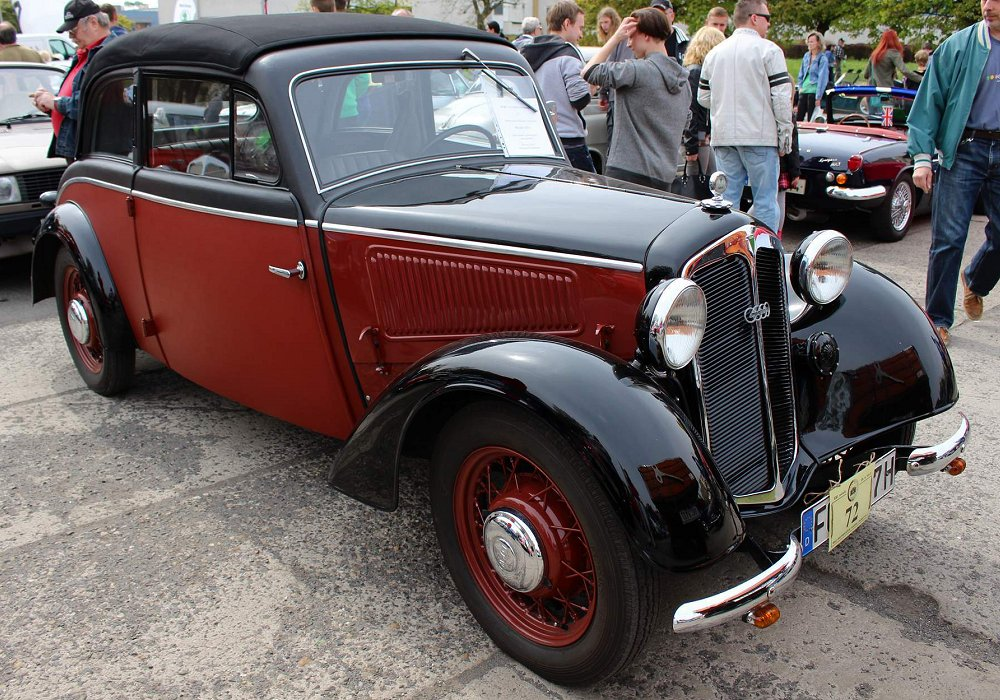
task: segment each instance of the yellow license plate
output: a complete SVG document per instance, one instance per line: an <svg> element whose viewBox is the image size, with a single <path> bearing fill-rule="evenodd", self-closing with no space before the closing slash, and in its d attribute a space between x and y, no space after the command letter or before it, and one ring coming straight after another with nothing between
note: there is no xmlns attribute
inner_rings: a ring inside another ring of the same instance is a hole
<svg viewBox="0 0 1000 700"><path fill-rule="evenodd" d="M830 524L829 551L837 546L866 521L871 508L872 482L878 463L873 461L849 479L829 490L830 508Z"/></svg>

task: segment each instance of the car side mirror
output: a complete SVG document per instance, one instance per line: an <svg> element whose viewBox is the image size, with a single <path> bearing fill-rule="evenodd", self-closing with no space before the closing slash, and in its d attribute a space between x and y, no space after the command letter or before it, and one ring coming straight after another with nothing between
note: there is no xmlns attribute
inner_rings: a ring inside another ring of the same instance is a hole
<svg viewBox="0 0 1000 700"><path fill-rule="evenodd" d="M44 192L39 196L39 200L45 204L51 206L55 206L57 199L58 195L58 191L52 190Z"/></svg>

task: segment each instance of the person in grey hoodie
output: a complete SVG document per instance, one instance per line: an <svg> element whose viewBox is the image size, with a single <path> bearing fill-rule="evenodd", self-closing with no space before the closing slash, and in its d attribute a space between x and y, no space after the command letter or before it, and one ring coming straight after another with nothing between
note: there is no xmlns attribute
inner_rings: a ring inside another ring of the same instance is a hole
<svg viewBox="0 0 1000 700"><path fill-rule="evenodd" d="M590 84L616 89L616 122L605 172L608 176L668 191L675 176L680 142L690 116L691 90L688 80L688 71L667 54L665 43L670 33L669 22L664 14L656 9L644 8L632 13L583 69L583 76ZM626 40L636 58L618 62L606 62L618 44Z"/></svg>
<svg viewBox="0 0 1000 700"><path fill-rule="evenodd" d="M546 17L549 34L536 37L534 42L523 47L521 52L534 72L544 99L555 103L556 118L555 127L570 163L578 169L596 172L585 141L586 133L585 121L580 113L591 101L590 88L581 76L582 58L577 45L582 37L585 18L583 10L572 0L560 0L549 9Z"/></svg>

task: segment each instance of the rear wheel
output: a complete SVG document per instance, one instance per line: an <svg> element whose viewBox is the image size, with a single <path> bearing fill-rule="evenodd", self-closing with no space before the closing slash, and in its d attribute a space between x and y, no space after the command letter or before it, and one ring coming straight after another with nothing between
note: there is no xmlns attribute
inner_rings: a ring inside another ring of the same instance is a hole
<svg viewBox="0 0 1000 700"><path fill-rule="evenodd" d="M610 503L586 465L557 432L517 407L495 402L476 403L457 414L440 435L432 458L431 503L442 554L460 593L482 627L501 649L546 679L563 684L591 684L611 675L634 659L657 621L659 576L632 549Z"/></svg>
<svg viewBox="0 0 1000 700"><path fill-rule="evenodd" d="M94 296L76 262L66 248L62 248L56 256L54 282L58 312L65 340L77 369L87 386L97 393L108 396L124 391L131 385L135 363L135 348L113 350L107 347L106 324L101 312L94 302Z"/></svg>
<svg viewBox="0 0 1000 700"><path fill-rule="evenodd" d="M874 230L874 235L880 240L891 242L902 240L905 236L912 222L915 205L915 193L911 178L908 174L903 174L894 182L882 204L872 213L872 223Z"/></svg>

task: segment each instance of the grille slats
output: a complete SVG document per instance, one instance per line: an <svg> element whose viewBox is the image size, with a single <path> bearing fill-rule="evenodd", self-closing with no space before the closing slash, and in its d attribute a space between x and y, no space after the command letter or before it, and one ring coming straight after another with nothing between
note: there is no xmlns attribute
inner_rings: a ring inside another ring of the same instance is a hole
<svg viewBox="0 0 1000 700"><path fill-rule="evenodd" d="M692 278L704 291L708 307L706 330L698 355L711 450L719 468L734 494L741 495L764 491L771 485L770 428L759 358L761 350L755 325L746 322L743 313L754 304L753 281L749 262L740 255L730 255L696 270Z"/></svg>
<svg viewBox="0 0 1000 700"><path fill-rule="evenodd" d="M22 199L26 201L33 201L38 199L42 193L58 189L61 177L65 168L23 172L16 175Z"/></svg>

